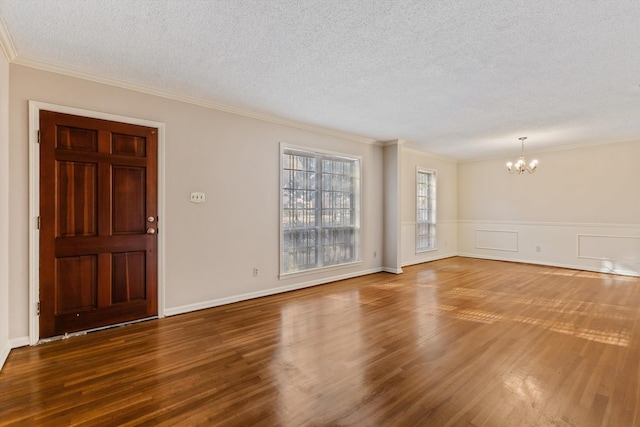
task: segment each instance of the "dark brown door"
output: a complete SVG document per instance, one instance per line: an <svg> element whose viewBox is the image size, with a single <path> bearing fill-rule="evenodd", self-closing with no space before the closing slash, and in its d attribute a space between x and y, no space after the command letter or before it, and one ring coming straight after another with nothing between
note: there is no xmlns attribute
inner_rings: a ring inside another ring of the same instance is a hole
<svg viewBox="0 0 640 427"><path fill-rule="evenodd" d="M44 338L75 331L80 331L157 315L157 129L45 111L40 111L40 337Z"/></svg>

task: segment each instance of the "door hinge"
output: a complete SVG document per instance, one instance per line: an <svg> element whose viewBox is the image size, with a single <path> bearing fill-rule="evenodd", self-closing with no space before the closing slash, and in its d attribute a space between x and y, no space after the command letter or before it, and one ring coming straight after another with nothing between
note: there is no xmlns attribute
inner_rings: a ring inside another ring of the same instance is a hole
<svg viewBox="0 0 640 427"><path fill-rule="evenodd" d="M41 132L40 130L36 131L38 132L37 135L37 141L40 145L41 141Z"/></svg>
<svg viewBox="0 0 640 427"><path fill-rule="evenodd" d="M37 229L40 230L41 226L41 218L39 215L37 218Z"/></svg>
<svg viewBox="0 0 640 427"><path fill-rule="evenodd" d="M40 310L41 306L40 302L37 302L37 314L39 317L40 313Z"/></svg>

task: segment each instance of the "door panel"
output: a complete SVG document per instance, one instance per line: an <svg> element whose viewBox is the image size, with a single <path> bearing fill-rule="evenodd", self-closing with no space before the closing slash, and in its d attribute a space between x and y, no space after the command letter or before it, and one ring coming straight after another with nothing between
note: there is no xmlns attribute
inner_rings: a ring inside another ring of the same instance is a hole
<svg viewBox="0 0 640 427"><path fill-rule="evenodd" d="M128 301L145 299L145 251L139 251L137 252L130 252L113 254L113 291L112 300L114 304Z"/></svg>
<svg viewBox="0 0 640 427"><path fill-rule="evenodd" d="M87 311L97 308L97 255L88 255L90 256L62 257L56 259L56 292L58 296L56 299L57 313L74 313L78 311Z"/></svg>
<svg viewBox="0 0 640 427"><path fill-rule="evenodd" d="M157 229L157 129L45 111L40 111L40 118L40 211L41 222L40 235L40 334L42 338L149 317L157 315L157 234L147 234L147 228Z"/></svg>
<svg viewBox="0 0 640 427"><path fill-rule="evenodd" d="M112 153L114 154L127 155L141 157L146 157L146 139L130 135L113 134L112 139Z"/></svg>
<svg viewBox="0 0 640 427"><path fill-rule="evenodd" d="M126 234L145 233L147 226L145 195L145 168L136 167L114 166L112 170L113 180L113 234ZM121 209L116 209L117 205Z"/></svg>
<svg viewBox="0 0 640 427"><path fill-rule="evenodd" d="M97 178L98 169L96 163L86 163L62 161L56 163L57 175L57 196L60 203L58 213L58 236L92 236L97 234Z"/></svg>
<svg viewBox="0 0 640 427"><path fill-rule="evenodd" d="M96 130L71 128L66 126L59 126L57 129L57 133L56 148L61 149L96 152L97 150L97 134Z"/></svg>

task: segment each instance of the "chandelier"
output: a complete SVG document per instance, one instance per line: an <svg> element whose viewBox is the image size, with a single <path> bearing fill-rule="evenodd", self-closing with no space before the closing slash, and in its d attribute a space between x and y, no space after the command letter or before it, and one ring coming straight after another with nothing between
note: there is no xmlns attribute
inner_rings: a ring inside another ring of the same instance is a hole
<svg viewBox="0 0 640 427"><path fill-rule="evenodd" d="M519 159L516 163L508 162L506 165L509 173L514 174L514 173L521 174L526 171L531 174L535 172L537 168L538 162L537 160L533 160L527 165L525 160L524 147L524 141L528 138L526 137L517 138L521 141L522 148L522 152Z"/></svg>

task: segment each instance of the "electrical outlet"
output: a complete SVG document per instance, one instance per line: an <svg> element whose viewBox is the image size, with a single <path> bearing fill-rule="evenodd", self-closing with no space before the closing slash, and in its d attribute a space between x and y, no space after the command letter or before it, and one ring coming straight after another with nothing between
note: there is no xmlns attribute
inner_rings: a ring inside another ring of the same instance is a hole
<svg viewBox="0 0 640 427"><path fill-rule="evenodd" d="M541 252L541 247L540 246L536 246L536 252Z"/></svg>
<svg viewBox="0 0 640 427"><path fill-rule="evenodd" d="M258 277L259 273L259 272L258 268L255 268L254 266L253 271L253 275L254 277Z"/></svg>
<svg viewBox="0 0 640 427"><path fill-rule="evenodd" d="M205 201L205 193L201 192L192 192L190 195L190 202L195 203L204 203Z"/></svg>

